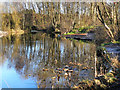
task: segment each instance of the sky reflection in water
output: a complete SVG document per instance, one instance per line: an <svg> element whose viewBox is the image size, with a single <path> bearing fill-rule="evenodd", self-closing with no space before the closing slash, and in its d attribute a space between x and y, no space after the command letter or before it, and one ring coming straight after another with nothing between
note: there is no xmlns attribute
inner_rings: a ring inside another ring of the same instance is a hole
<svg viewBox="0 0 120 90"><path fill-rule="evenodd" d="M37 33L39 34L31 35L26 35L9 38L5 38L0 39L1 44L2 42L2 47L1 51L2 51L1 55L2 59L2 65L0 68L2 67L2 88L28 88L47 87L66 87L69 85L73 86L76 83L80 80L87 79L93 79L94 77L94 70L89 69L86 71L82 69L85 67L90 67L88 68L94 67L94 59L95 45L91 43L85 43L76 41L72 41L64 39L58 40L54 38L51 38L47 36L42 36L41 33ZM68 78L69 77L65 78L65 73L67 73L63 71L61 72L59 82L58 79L58 73L56 73L56 69L59 68L63 70L65 66L66 65L67 65L74 70L72 76ZM68 64L71 62L75 64L78 63L82 64L82 66L76 65L72 65ZM43 68L48 69L48 71L44 71ZM52 79L55 77L55 80Z"/></svg>

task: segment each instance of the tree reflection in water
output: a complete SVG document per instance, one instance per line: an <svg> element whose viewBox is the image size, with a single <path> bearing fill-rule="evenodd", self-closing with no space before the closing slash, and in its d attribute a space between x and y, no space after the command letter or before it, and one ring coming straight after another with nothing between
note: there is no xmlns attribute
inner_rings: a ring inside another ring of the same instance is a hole
<svg viewBox="0 0 120 90"><path fill-rule="evenodd" d="M7 59L9 63L9 65L8 66L16 69L16 73L17 71L21 76L25 78L34 77L36 81L37 86L40 87L71 87L76 84L81 80L88 79L93 79L94 77L94 68L93 70L94 65L94 61L95 45L91 43L86 43L78 41L72 40L74 41L63 39L58 40L57 38L51 38L45 34L39 33L38 34L31 35L33 34L19 36L15 36L10 38L8 37L3 37L1 43L2 41L2 54L0 54L3 58L3 64ZM68 70L66 69L67 67L68 69Z"/></svg>

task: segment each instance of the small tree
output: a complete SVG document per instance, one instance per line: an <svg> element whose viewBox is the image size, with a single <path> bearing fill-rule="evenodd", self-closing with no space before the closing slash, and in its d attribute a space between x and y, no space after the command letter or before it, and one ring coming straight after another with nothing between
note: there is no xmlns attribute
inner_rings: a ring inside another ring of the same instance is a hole
<svg viewBox="0 0 120 90"><path fill-rule="evenodd" d="M117 12L118 10L117 6L119 5L113 3L112 6L113 4L112 8L107 4L103 2L101 3L98 4L98 2L96 6L97 10L97 17L104 26L106 28L106 32L109 36L111 38L111 42L115 42L117 40L118 36L117 34L119 30L118 19L117 14L119 13ZM103 8L100 8L100 4L102 7Z"/></svg>

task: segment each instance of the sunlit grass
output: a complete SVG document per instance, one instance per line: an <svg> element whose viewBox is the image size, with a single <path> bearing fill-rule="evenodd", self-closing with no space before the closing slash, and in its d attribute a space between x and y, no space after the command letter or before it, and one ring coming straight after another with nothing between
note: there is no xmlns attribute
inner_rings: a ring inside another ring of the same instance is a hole
<svg viewBox="0 0 120 90"><path fill-rule="evenodd" d="M69 35L81 33L85 33L89 32L89 30L94 28L94 26L89 26L85 27L75 28L70 32L63 34L65 35Z"/></svg>
<svg viewBox="0 0 120 90"><path fill-rule="evenodd" d="M117 44L118 43L119 45L120 41L114 41L114 42L102 43L101 46L107 46L105 45L115 44L116 43Z"/></svg>

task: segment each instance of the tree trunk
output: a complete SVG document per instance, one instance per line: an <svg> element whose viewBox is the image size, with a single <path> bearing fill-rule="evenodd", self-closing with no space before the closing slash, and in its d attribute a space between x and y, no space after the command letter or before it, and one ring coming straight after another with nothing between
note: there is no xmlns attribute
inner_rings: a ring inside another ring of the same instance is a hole
<svg viewBox="0 0 120 90"><path fill-rule="evenodd" d="M113 33L109 26L106 24L104 19L103 18L101 11L99 7L99 5L97 5L98 14L97 15L98 18L107 30L106 31L109 36L110 37L112 42L116 41L115 40Z"/></svg>

